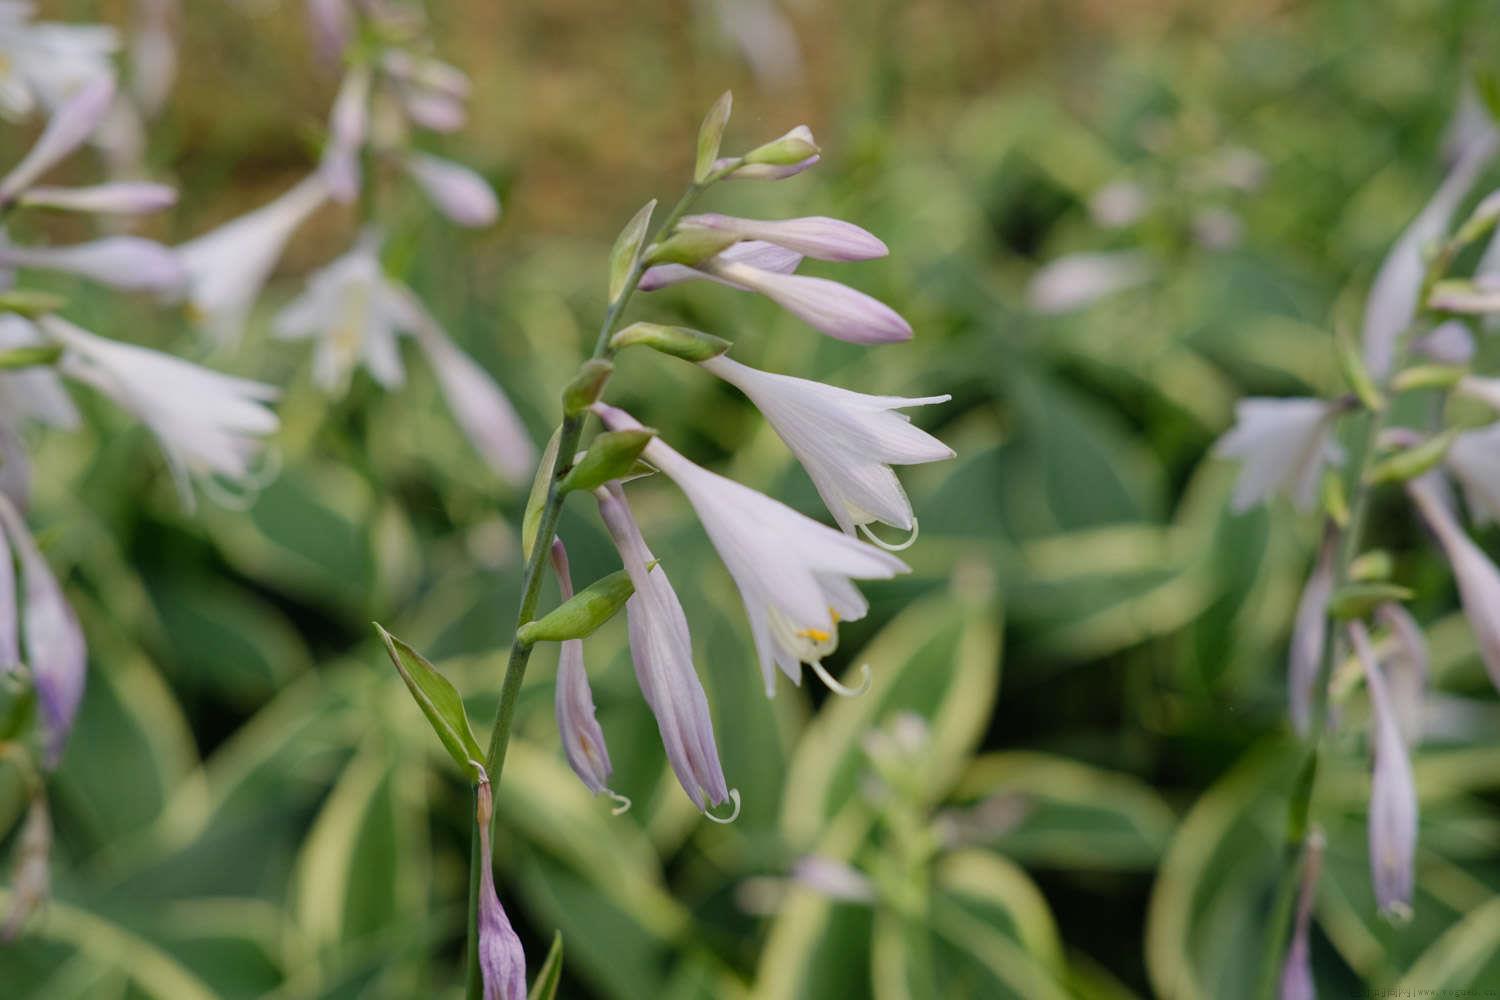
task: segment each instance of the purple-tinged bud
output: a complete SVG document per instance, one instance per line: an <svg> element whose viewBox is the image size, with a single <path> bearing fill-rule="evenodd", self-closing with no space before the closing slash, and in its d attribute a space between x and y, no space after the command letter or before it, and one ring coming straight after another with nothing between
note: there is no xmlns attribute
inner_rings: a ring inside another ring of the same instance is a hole
<svg viewBox="0 0 1500 1000"><path fill-rule="evenodd" d="M499 202L493 190L477 173L459 164L427 154L415 153L404 161L408 173L441 212L456 224L471 228L483 227L492 224L500 214Z"/></svg>
<svg viewBox="0 0 1500 1000"><path fill-rule="evenodd" d="M0 676L10 675L20 669L19 628L18 609L13 557L4 531L0 531Z"/></svg>
<svg viewBox="0 0 1500 1000"><path fill-rule="evenodd" d="M1334 586L1334 565L1338 544L1338 534L1330 532L1321 545L1317 562L1304 587L1297 609L1289 651L1289 712L1294 729L1300 736L1307 737L1311 724L1313 695L1320 671L1327 637L1328 605Z"/></svg>
<svg viewBox="0 0 1500 1000"><path fill-rule="evenodd" d="M490 784L487 776L482 775L476 790L476 818L480 836L481 881L477 906L477 949L484 987L484 1000L525 1000L527 993L525 979L525 956L521 943L500 903L494 882L492 848L490 831L493 808Z"/></svg>
<svg viewBox="0 0 1500 1000"><path fill-rule="evenodd" d="M742 158L747 165L766 165L782 167L797 166L821 152L809 127L800 124L781 137L749 151Z"/></svg>
<svg viewBox="0 0 1500 1000"><path fill-rule="evenodd" d="M779 165L755 163L746 163L735 168L736 158L722 158L715 161L713 168L716 173L733 167L732 171L726 175L727 179L736 180L765 181L774 181L792 177L817 165L821 160L819 153L793 164Z"/></svg>
<svg viewBox="0 0 1500 1000"><path fill-rule="evenodd" d="M1406 483L1408 493L1439 542L1451 566L1465 614L1474 633L1479 652L1493 683L1500 689L1500 572L1484 553L1464 532L1441 495L1439 482L1430 475Z"/></svg>
<svg viewBox="0 0 1500 1000"><path fill-rule="evenodd" d="M867 904L873 903L876 895L874 885L866 875L844 862L817 855L810 855L802 858L793 866L792 875L797 882L833 900L852 903Z"/></svg>
<svg viewBox="0 0 1500 1000"><path fill-rule="evenodd" d="M372 78L368 67L356 67L346 75L334 103L330 117L330 138L320 167L330 198L341 203L351 203L358 196L361 179L360 154L369 130L369 100Z"/></svg>
<svg viewBox="0 0 1500 1000"><path fill-rule="evenodd" d="M1460 320L1450 320L1440 324L1418 339L1413 346L1414 350L1437 363L1451 365L1467 365L1472 360L1475 350L1474 339L1467 325Z"/></svg>
<svg viewBox="0 0 1500 1000"><path fill-rule="evenodd" d="M24 824L17 842L15 862L10 893L11 899L10 911L0 929L0 943L10 943L18 936L25 922L46 900L50 891L50 868L49 863L52 841L52 831L46 799L38 793L31 801Z"/></svg>
<svg viewBox="0 0 1500 1000"><path fill-rule="evenodd" d="M1279 1000L1317 1000L1312 971L1309 940L1311 920L1326 842L1323 831L1313 827L1306 840L1301 867L1301 878L1293 934L1287 950L1280 980Z"/></svg>
<svg viewBox="0 0 1500 1000"><path fill-rule="evenodd" d="M1421 740L1429 666L1429 660L1425 640L1420 626L1404 606L1395 602L1387 602L1377 607L1376 616L1389 632L1390 644L1381 661L1396 718L1405 746L1415 748Z"/></svg>
<svg viewBox="0 0 1500 1000"><path fill-rule="evenodd" d="M115 83L111 77L101 77L88 84L56 110L35 145L0 183L0 204L11 202L43 174L72 153L98 128L108 113L115 97Z"/></svg>
<svg viewBox="0 0 1500 1000"><path fill-rule="evenodd" d="M348 0L306 0L309 22L312 29L319 58L330 64L337 62L349 43L353 31L352 16Z"/></svg>
<svg viewBox="0 0 1500 1000"><path fill-rule="evenodd" d="M839 283L825 279L798 275L785 275L760 270L741 263L726 263L717 258L707 262L707 269L718 276L746 287L768 298L826 335L852 343L871 344L905 341L912 337L912 328L899 314L874 298Z"/></svg>
<svg viewBox="0 0 1500 1000"><path fill-rule="evenodd" d="M1478 525L1500 520L1500 460L1500 421L1481 428L1463 432L1454 437L1445 456L1447 468L1462 489L1469 515Z"/></svg>
<svg viewBox="0 0 1500 1000"><path fill-rule="evenodd" d="M1372 743L1374 758L1369 809L1369 845L1374 891L1381 912L1402 919L1410 915L1414 881L1414 866L1418 821L1418 807L1414 779L1394 707L1365 628L1362 622L1351 622L1348 629L1350 640L1365 673L1372 711Z"/></svg>
<svg viewBox="0 0 1500 1000"><path fill-rule="evenodd" d="M0 267L31 267L74 274L120 289L169 293L180 289L186 281L187 271L172 250L154 241L134 236L112 236L80 244L57 247L27 247L8 244L0 245Z"/></svg>
<svg viewBox="0 0 1500 1000"><path fill-rule="evenodd" d="M555 697L556 718L567 758L574 772L591 792L609 794L618 804L616 815L630 808L630 800L608 789L612 766L602 731L599 725L584 663L582 640L574 639L561 642ZM555 539L550 553L564 603L573 597L573 591L567 554L561 539Z"/></svg>
<svg viewBox="0 0 1500 1000"><path fill-rule="evenodd" d="M690 215L681 220L681 226L709 229L733 235L743 240L758 240L778 245L806 257L822 260L843 262L873 259L888 256L888 248L881 240L857 225L828 217L808 217L783 220L758 220L733 217L720 214Z"/></svg>
<svg viewBox="0 0 1500 1000"><path fill-rule="evenodd" d="M33 187L22 193L18 200L21 205L70 211L107 214L146 214L172 207L177 201L177 190L168 185L146 182L114 182L81 188Z"/></svg>
<svg viewBox="0 0 1500 1000"><path fill-rule="evenodd" d="M781 274L793 274L803 259L803 255L775 244L759 241L745 241L730 246L714 257L712 262L741 264L758 270ZM648 292L689 281L703 279L744 291L750 291L748 287L707 271L678 264L666 264L650 267L644 272L637 286L639 290Z"/></svg>
<svg viewBox="0 0 1500 1000"><path fill-rule="evenodd" d="M0 497L0 525L7 533L20 567L22 601L20 614L25 658L31 672L41 716L44 741L42 764L47 770L57 767L85 690L86 648L82 630L57 581L32 538L20 514L7 498Z"/></svg>
<svg viewBox="0 0 1500 1000"><path fill-rule="evenodd" d="M431 131L446 134L459 131L467 124L468 112L462 101L438 92L404 89L399 93L401 107L412 122Z"/></svg>

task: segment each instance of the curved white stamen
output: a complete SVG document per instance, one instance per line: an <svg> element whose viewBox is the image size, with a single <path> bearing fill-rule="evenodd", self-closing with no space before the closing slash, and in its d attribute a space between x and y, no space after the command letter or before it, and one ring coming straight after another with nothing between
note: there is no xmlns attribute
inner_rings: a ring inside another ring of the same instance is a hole
<svg viewBox="0 0 1500 1000"><path fill-rule="evenodd" d="M632 800L609 789L605 789L605 793L618 804L611 810L611 814L615 816L621 815L629 810L632 806Z"/></svg>
<svg viewBox="0 0 1500 1000"><path fill-rule="evenodd" d="M899 552L910 548L917 540L919 532L919 520L913 516L912 527L906 539L898 543L888 543L880 538L869 528L867 523L861 523L857 526L860 532L872 543L889 552Z"/></svg>
<svg viewBox="0 0 1500 1000"><path fill-rule="evenodd" d="M822 666L821 662L813 660L809 664L821 680L835 693L847 697L858 697L868 692L872 685L872 672L869 664L862 664L860 669L862 675L860 685L856 688L852 688L838 681Z"/></svg>
<svg viewBox="0 0 1500 1000"><path fill-rule="evenodd" d="M204 494L221 507L233 512L245 512L254 505L262 491L273 482L280 472L283 464L282 452L279 448L271 446L266 448L260 468L248 470L244 478L231 484L213 476L201 477L200 484Z"/></svg>
<svg viewBox="0 0 1500 1000"><path fill-rule="evenodd" d="M733 803L733 812L727 817L722 819L715 816L710 812L705 810L703 814L706 818L713 822L723 825L727 825L733 823L737 818L741 809L741 797L738 789L731 789L728 794L730 799Z"/></svg>

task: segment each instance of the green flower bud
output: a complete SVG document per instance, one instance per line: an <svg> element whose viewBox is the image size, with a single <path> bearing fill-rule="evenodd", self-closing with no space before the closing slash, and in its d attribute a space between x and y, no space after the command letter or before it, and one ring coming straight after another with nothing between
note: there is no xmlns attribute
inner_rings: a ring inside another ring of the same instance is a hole
<svg viewBox="0 0 1500 1000"><path fill-rule="evenodd" d="M609 272L609 302L613 304L618 301L625 290L626 283L639 258L649 225L657 203L655 198L641 208L619 234L610 255Z"/></svg>
<svg viewBox="0 0 1500 1000"><path fill-rule="evenodd" d="M761 164L773 166L791 166L799 164L820 153L819 149L809 128L805 124L795 128L780 138L756 148L745 154L742 160L748 164Z"/></svg>
<svg viewBox="0 0 1500 1000"><path fill-rule="evenodd" d="M616 431L605 431L596 436L586 453L561 481L560 488L564 493L579 490L592 490L611 480L631 475L642 452L656 434L651 428L642 428Z"/></svg>
<svg viewBox="0 0 1500 1000"><path fill-rule="evenodd" d="M591 634L616 614L634 593L634 586L625 570L619 570L595 582L538 620L527 623L518 630L517 637L523 644L530 645L543 641L564 641L583 638Z"/></svg>
<svg viewBox="0 0 1500 1000"><path fill-rule="evenodd" d="M713 171L715 162L718 156L724 131L730 116L732 105L732 94L726 91L715 103L704 118L698 134L694 177L695 183L703 183Z"/></svg>
<svg viewBox="0 0 1500 1000"><path fill-rule="evenodd" d="M616 350L638 345L649 347L659 352L694 363L701 362L725 353L731 346L730 341L686 327L668 326L645 322L637 322L615 334L611 340L611 347Z"/></svg>
<svg viewBox="0 0 1500 1000"><path fill-rule="evenodd" d="M575 416L582 413L602 396L603 390L615 367L610 361L603 359L590 359L581 365L578 372L565 388L563 394L563 406L566 416Z"/></svg>

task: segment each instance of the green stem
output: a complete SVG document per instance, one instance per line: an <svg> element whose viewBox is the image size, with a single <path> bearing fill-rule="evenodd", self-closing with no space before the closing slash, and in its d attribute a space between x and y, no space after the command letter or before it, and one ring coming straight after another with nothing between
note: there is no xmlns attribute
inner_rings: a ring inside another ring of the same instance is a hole
<svg viewBox="0 0 1500 1000"><path fill-rule="evenodd" d="M557 451L548 480L548 491L523 577L522 595L515 626L516 631L535 618L550 540L556 531L564 498L558 483L571 464L579 444L587 414L565 417L560 425ZM493 789L498 792L519 698L532 647L514 637L500 691L500 699L486 757L486 769ZM471 832L471 850L467 982L467 998L482 1000L482 984L478 962L476 923L480 866L487 861L479 856L477 821ZM647 266L641 254L628 276L622 293L606 310L590 359L608 358L614 353L609 342ZM700 194L722 176L722 172L690 186L655 231L656 241L672 231Z"/></svg>

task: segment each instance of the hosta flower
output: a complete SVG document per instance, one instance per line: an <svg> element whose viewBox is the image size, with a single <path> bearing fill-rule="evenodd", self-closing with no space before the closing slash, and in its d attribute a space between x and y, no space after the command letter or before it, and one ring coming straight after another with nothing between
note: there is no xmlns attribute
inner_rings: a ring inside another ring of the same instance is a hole
<svg viewBox="0 0 1500 1000"><path fill-rule="evenodd" d="M752 70L759 85L767 89L788 89L800 85L803 77L803 60L795 31L787 17L773 0L716 0L715 7L723 32L737 45Z"/></svg>
<svg viewBox="0 0 1500 1000"><path fill-rule="evenodd" d="M156 115L165 104L177 72L177 45L170 27L173 19L180 16L180 0L140 0L137 4L137 18L130 45L131 55L131 86L137 103L148 116Z"/></svg>
<svg viewBox="0 0 1500 1000"><path fill-rule="evenodd" d="M1364 671L1372 710L1371 728L1374 759L1369 810L1369 849L1376 900L1382 912L1390 914L1409 913L1413 891L1418 812L1415 786L1408 755L1391 697L1363 624L1356 621L1349 626L1350 639Z"/></svg>
<svg viewBox="0 0 1500 1000"><path fill-rule="evenodd" d="M1342 452L1333 439L1333 420L1340 411L1338 404L1312 398L1246 398L1236 405L1236 425L1216 443L1215 453L1221 457L1241 459L1242 467L1232 498L1232 508L1240 513L1278 493L1286 494L1300 508L1309 509L1315 501L1325 465L1342 461Z"/></svg>
<svg viewBox="0 0 1500 1000"><path fill-rule="evenodd" d="M1500 689L1500 605L1500 572L1486 555L1464 532L1440 492L1440 482L1433 480L1430 475L1407 483L1407 491L1441 546L1448 560L1458 587L1462 606L1475 636L1479 652L1493 683Z"/></svg>
<svg viewBox="0 0 1500 1000"><path fill-rule="evenodd" d="M1483 524L1500 519L1500 422L1479 429L1463 432L1455 437L1445 456L1447 467L1461 487L1469 514L1476 522Z"/></svg>
<svg viewBox="0 0 1500 1000"><path fill-rule="evenodd" d="M0 423L17 430L24 422L33 421L57 428L72 429L79 425L80 417L54 368L47 366L34 366L0 373ZM42 346L49 343L33 323L16 314L0 314L0 351Z"/></svg>
<svg viewBox="0 0 1500 1000"><path fill-rule="evenodd" d="M692 644L685 614L665 572L648 549L618 483L596 490L601 515L635 589L626 606L631 655L641 693L655 716L667 758L683 789L698 808L715 821L729 822L739 814L739 792L728 788L719 759L707 699L693 664ZM707 810L732 800L734 814L721 821Z"/></svg>
<svg viewBox="0 0 1500 1000"><path fill-rule="evenodd" d="M454 67L434 59L416 57L406 50L392 49L382 55L382 68L393 85L402 107L411 120L422 127L439 132L453 132L463 127L467 119L466 105L471 89L471 84L466 74Z"/></svg>
<svg viewBox="0 0 1500 1000"><path fill-rule="evenodd" d="M857 261L885 257L889 251L883 242L859 226L840 220L823 217L811 217L782 220L760 220L739 218L718 214L702 214L683 217L680 224L684 228L710 229L745 240L758 240L777 245L806 257L828 261Z"/></svg>
<svg viewBox="0 0 1500 1000"><path fill-rule="evenodd" d="M1327 636L1328 604L1333 591L1338 540L1337 534L1329 533L1321 546L1317 562L1305 585L1297 607L1289 652L1289 712L1295 730L1302 736L1307 736L1311 722L1311 708L1315 688L1321 668Z"/></svg>
<svg viewBox="0 0 1500 1000"><path fill-rule="evenodd" d="M118 48L118 38L113 28L103 25L80 25L44 22L32 23L32 3L9 3L0 8L0 113L12 118L22 118L34 112L38 106L49 109L57 108L79 91L103 78L113 78L112 56Z"/></svg>
<svg viewBox="0 0 1500 1000"><path fill-rule="evenodd" d="M49 769L56 767L61 758L85 689L86 649L81 627L59 584L31 536L20 513L7 497L0 496L0 525L7 534L19 568L20 584L19 616L25 662L30 670L40 713L43 738L43 765Z"/></svg>
<svg viewBox="0 0 1500 1000"><path fill-rule="evenodd" d="M607 793L619 803L616 814L629 808L631 801L607 788L612 767L602 730L599 725L584 663L582 639L572 639L561 642L555 694L555 715L569 765L593 794ZM574 594L566 551L561 539L555 539L551 551L552 560L559 584L562 601L570 600Z"/></svg>
<svg viewBox="0 0 1500 1000"><path fill-rule="evenodd" d="M313 174L271 202L177 248L178 257L187 272L189 310L196 322L222 344L237 341L253 304L293 232L328 199L328 188L320 175Z"/></svg>
<svg viewBox="0 0 1500 1000"><path fill-rule="evenodd" d="M1415 748L1421 738L1429 669L1426 642L1420 626L1404 606L1395 602L1386 602L1377 607L1377 618L1388 630L1390 641L1381 658L1381 664L1400 732L1406 746Z"/></svg>
<svg viewBox="0 0 1500 1000"><path fill-rule="evenodd" d="M423 191L436 208L457 225L473 228L488 226L496 220L500 213L499 201L490 185L473 170L451 161L427 154L413 153L403 161L407 172Z"/></svg>
<svg viewBox="0 0 1500 1000"><path fill-rule="evenodd" d="M329 63L336 62L344 51L353 32L353 13L348 0L306 0L308 20L314 36L317 52L320 58Z"/></svg>
<svg viewBox="0 0 1500 1000"><path fill-rule="evenodd" d="M493 810L492 792L487 776L481 776L476 792L476 819L480 837L480 884L477 902L477 952L483 983L485 1000L525 1000L527 993L525 979L525 957L523 948L499 900L494 881L492 845L490 829Z"/></svg>
<svg viewBox="0 0 1500 1000"><path fill-rule="evenodd" d="M35 144L25 156L0 182L0 203L10 202L54 166L73 153L101 123L109 110L115 94L115 85L112 78L104 77L90 83L64 103L53 115Z"/></svg>
<svg viewBox="0 0 1500 1000"><path fill-rule="evenodd" d="M73 274L120 289L171 293L180 289L188 275L179 259L170 249L154 241L134 236L111 236L80 244L51 247L21 246L5 242L0 237L0 268L35 268Z"/></svg>
<svg viewBox="0 0 1500 1000"><path fill-rule="evenodd" d="M794 880L828 898L848 903L867 904L873 903L876 897L875 886L868 876L843 861L816 855L809 855L802 858L793 866L792 875Z"/></svg>
<svg viewBox="0 0 1500 1000"><path fill-rule="evenodd" d="M1468 327L1460 320L1449 320L1438 325L1420 338L1413 345L1414 351L1438 363L1457 366L1470 364L1475 352L1474 339Z"/></svg>
<svg viewBox="0 0 1500 1000"><path fill-rule="evenodd" d="M1028 287L1028 302L1031 308L1039 313L1056 314L1080 309L1110 295L1141 285L1155 276L1155 268L1149 258L1137 251L1115 251L1111 252L1078 253L1056 259L1040 268L1033 276Z"/></svg>
<svg viewBox="0 0 1500 1000"><path fill-rule="evenodd" d="M17 198L18 203L30 207L40 207L87 213L114 214L144 214L159 211L175 204L177 200L177 191L168 185L146 182L114 182L78 188L52 187L30 187Z"/></svg>
<svg viewBox="0 0 1500 1000"><path fill-rule="evenodd" d="M726 260L722 254L702 264L703 269L731 283L761 294L819 331L840 340L864 344L887 343L911 339L912 330L907 321L885 304L857 290L827 279L762 270L744 263Z"/></svg>
<svg viewBox="0 0 1500 1000"><path fill-rule="evenodd" d="M851 534L876 521L911 533L916 528L910 503L891 466L925 463L953 457L953 451L933 436L917 428L897 409L947 402L948 395L918 398L867 395L800 378L763 372L720 356L701 363L702 367L739 388L753 401L805 468L841 529Z"/></svg>
<svg viewBox="0 0 1500 1000"><path fill-rule="evenodd" d="M341 203L353 203L359 192L361 171L359 158L369 127L369 100L373 77L368 67L359 66L351 69L345 77L334 103L330 117L330 135L320 168L331 198Z"/></svg>
<svg viewBox="0 0 1500 1000"><path fill-rule="evenodd" d="M1320 877L1326 838L1320 829L1314 828L1307 837L1303 854L1298 899L1292 936L1284 961L1280 982L1279 1000L1316 1000L1309 943L1312 912L1316 899L1316 890Z"/></svg>
<svg viewBox="0 0 1500 1000"><path fill-rule="evenodd" d="M800 684L802 663L806 663L835 691L851 693L828 674L821 661L836 649L838 623L863 617L869 606L851 580L890 578L909 569L901 560L877 548L829 528L756 491L697 466L659 440L651 440L643 456L675 482L689 500L739 590L748 615L767 693L774 694L775 667ZM611 430L641 426L625 412L599 403L594 408Z"/></svg>
<svg viewBox="0 0 1500 1000"><path fill-rule="evenodd" d="M378 256L380 234L367 230L350 251L310 277L306 290L278 314L272 324L276 336L285 339L317 338L313 377L323 391L340 394L346 389L352 369L361 362L377 382L389 389L400 385L404 376L398 344L399 333L414 331L424 322L406 289L386 279Z"/></svg>
<svg viewBox="0 0 1500 1000"><path fill-rule="evenodd" d="M245 478L265 436L276 430L279 421L267 404L277 393L270 385L225 375L156 351L99 337L53 315L39 321L45 333L64 346L63 372L96 388L147 425L157 437L181 488L186 489L186 474L220 475L233 479Z"/></svg>
<svg viewBox="0 0 1500 1000"><path fill-rule="evenodd" d="M744 241L732 245L706 263L710 266L714 263L739 263L760 271L791 275L801 263L804 255L774 244L761 241ZM749 287L725 278L708 269L699 269L677 264L651 266L644 272L637 286L641 291L653 291L692 280L705 279L740 290L749 291Z"/></svg>

